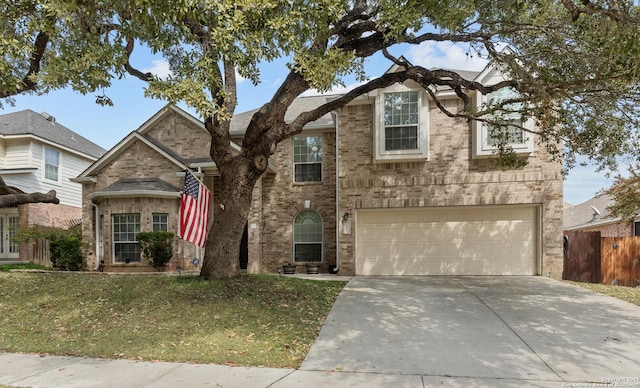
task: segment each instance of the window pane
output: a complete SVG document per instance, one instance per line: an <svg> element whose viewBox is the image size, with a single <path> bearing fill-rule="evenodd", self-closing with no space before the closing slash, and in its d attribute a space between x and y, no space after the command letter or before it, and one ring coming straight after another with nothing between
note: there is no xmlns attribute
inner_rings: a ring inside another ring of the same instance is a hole
<svg viewBox="0 0 640 388"><path fill-rule="evenodd" d="M154 232L159 231L168 231L168 214L164 213L155 213L151 216L153 217L152 224L152 229Z"/></svg>
<svg viewBox="0 0 640 388"><path fill-rule="evenodd" d="M525 142L525 138L523 129L517 127L511 126L504 127L502 126L489 126L487 137L487 144L490 146L497 146L500 144L522 144ZM521 125L521 121L516 121L516 125ZM486 124L484 127L487 128Z"/></svg>
<svg viewBox="0 0 640 388"><path fill-rule="evenodd" d="M59 161L59 152L49 148L45 148L45 178L52 180L58 180Z"/></svg>
<svg viewBox="0 0 640 388"><path fill-rule="evenodd" d="M516 126L522 126L521 115L517 112L523 108L523 103L504 104L503 110L489 116L491 118L506 125L502 126L495 125L490 127L486 124L482 125L487 131L487 144L490 146L497 146L501 144L523 144L525 141L525 135L523 130ZM517 92L510 88L504 88L497 91L487 94L485 98L489 106L494 105L505 100L518 98Z"/></svg>
<svg viewBox="0 0 640 388"><path fill-rule="evenodd" d="M402 150L417 149L417 126L401 126L399 127L389 127L385 128L385 148L387 151L396 150Z"/></svg>
<svg viewBox="0 0 640 388"><path fill-rule="evenodd" d="M304 210L298 214L294 220L294 262L318 262L322 261L322 220L317 212L310 210Z"/></svg>
<svg viewBox="0 0 640 388"><path fill-rule="evenodd" d="M133 213L129 214L113 214L113 221L114 261L119 263L136 262L140 262L140 253L138 244L136 240L136 236L140 231L140 215L137 213Z"/></svg>
<svg viewBox="0 0 640 388"><path fill-rule="evenodd" d="M295 244L294 261L297 262L322 262L322 244Z"/></svg>
<svg viewBox="0 0 640 388"><path fill-rule="evenodd" d="M310 136L308 137L297 137L293 139L294 147L294 182L308 182L321 181L322 179L322 137L320 136Z"/></svg>
<svg viewBox="0 0 640 388"><path fill-rule="evenodd" d="M322 180L322 176L321 171L322 165L319 163L312 164L299 164L295 165L295 182L313 182Z"/></svg>
<svg viewBox="0 0 640 388"><path fill-rule="evenodd" d="M406 150L417 149L418 126L419 120L418 92L410 92L386 93L384 97L385 149L387 151Z"/></svg>

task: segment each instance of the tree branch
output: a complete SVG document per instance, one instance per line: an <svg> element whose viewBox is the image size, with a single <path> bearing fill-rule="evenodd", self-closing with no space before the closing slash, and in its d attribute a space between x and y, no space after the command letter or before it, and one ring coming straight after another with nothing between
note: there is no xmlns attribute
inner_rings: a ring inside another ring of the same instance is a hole
<svg viewBox="0 0 640 388"><path fill-rule="evenodd" d="M129 38L125 47L126 53L127 61L124 65L125 70L130 74L139 79L146 82L150 82L153 78L153 74L149 72L148 73L144 73L137 69L131 66L130 61L130 57L133 51L134 47L134 38Z"/></svg>

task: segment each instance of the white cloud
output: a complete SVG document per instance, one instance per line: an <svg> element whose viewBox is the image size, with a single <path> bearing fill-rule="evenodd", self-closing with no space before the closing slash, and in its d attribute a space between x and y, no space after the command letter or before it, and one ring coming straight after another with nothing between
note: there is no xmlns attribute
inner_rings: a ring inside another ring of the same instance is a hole
<svg viewBox="0 0 640 388"><path fill-rule="evenodd" d="M577 166L570 170L563 184L564 192L564 201L574 204L579 204L592 198L604 189L608 188L612 184L613 179L605 177L604 172L596 172L595 166Z"/></svg>
<svg viewBox="0 0 640 388"><path fill-rule="evenodd" d="M247 79L240 74L236 68L235 72L236 80L236 84L238 85L242 83L247 80Z"/></svg>
<svg viewBox="0 0 640 388"><path fill-rule="evenodd" d="M141 71L145 73L151 73L157 76L162 79L164 79L171 75L172 75L169 64L166 60L160 59L152 60L153 67L149 68L142 69Z"/></svg>
<svg viewBox="0 0 640 388"><path fill-rule="evenodd" d="M406 54L408 60L415 65L422 66L426 68L440 68L460 70L468 70L477 71L481 70L487 65L488 61L484 58L480 58L477 53L473 52L468 55L465 46L455 44L451 42L436 42L428 41L416 46L412 46Z"/></svg>

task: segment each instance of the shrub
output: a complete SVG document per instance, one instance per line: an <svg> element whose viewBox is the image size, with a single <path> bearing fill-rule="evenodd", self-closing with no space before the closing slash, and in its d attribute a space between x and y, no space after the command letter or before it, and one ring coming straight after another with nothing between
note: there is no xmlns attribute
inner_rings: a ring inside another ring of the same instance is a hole
<svg viewBox="0 0 640 388"><path fill-rule="evenodd" d="M50 244L51 260L53 268L70 271L78 271L83 269L82 240L77 236L69 234L71 235L59 235L50 239Z"/></svg>
<svg viewBox="0 0 640 388"><path fill-rule="evenodd" d="M149 264L156 268L162 267L169 262L173 255L173 233L162 231L156 232L142 232L137 234L136 238L139 244L142 254L149 260Z"/></svg>
<svg viewBox="0 0 640 388"><path fill-rule="evenodd" d="M66 229L54 227L35 226L19 230L14 237L14 240L21 242L31 242L41 239L45 239L49 240L49 248L51 255L50 259L53 268L62 270L77 271L84 269L84 264L82 248L83 244L81 236L81 227L78 225Z"/></svg>

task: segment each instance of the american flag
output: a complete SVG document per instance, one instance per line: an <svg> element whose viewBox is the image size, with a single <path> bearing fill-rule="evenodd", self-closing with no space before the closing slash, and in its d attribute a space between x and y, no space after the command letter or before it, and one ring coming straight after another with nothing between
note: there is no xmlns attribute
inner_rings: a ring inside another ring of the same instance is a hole
<svg viewBox="0 0 640 388"><path fill-rule="evenodd" d="M185 179L179 217L179 232L178 236L201 247L204 247L208 230L209 208L211 196L210 191L202 184L196 178L191 172L187 171L185 175Z"/></svg>

